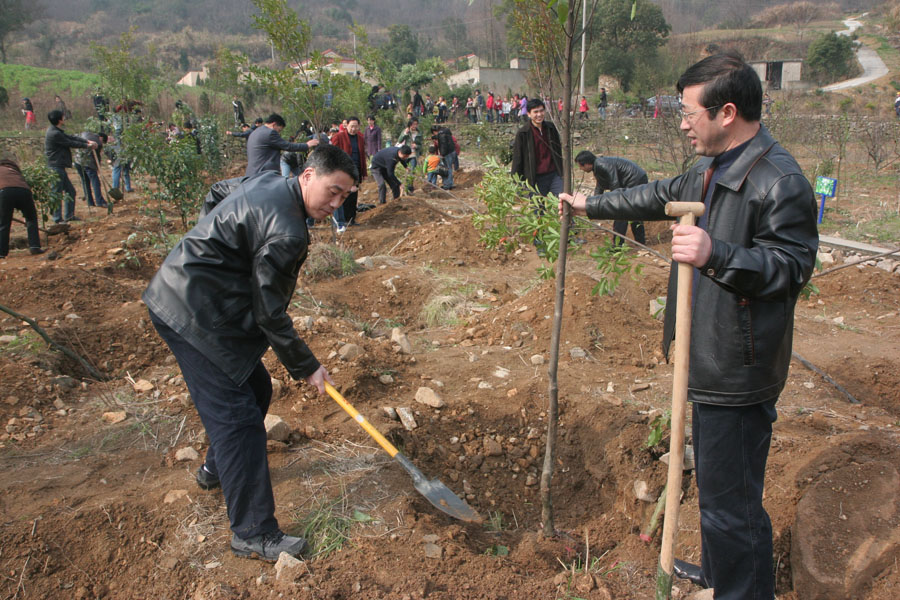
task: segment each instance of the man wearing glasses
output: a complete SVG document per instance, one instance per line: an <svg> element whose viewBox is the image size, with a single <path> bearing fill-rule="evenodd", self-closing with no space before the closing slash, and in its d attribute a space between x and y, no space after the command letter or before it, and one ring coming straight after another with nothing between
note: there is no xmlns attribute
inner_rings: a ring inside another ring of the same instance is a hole
<svg viewBox="0 0 900 600"><path fill-rule="evenodd" d="M717 600L775 597L771 523L762 503L764 475L778 397L786 381L791 355L793 316L796 299L812 273L817 249L816 206L812 189L794 158L773 139L761 122L762 88L756 72L735 52L712 55L688 68L676 84L682 96L681 128L701 160L682 176L594 196L562 194L559 202L570 202L574 212L594 219L665 220L665 204L671 201L703 201L707 209L696 226L673 225L672 259L695 266L693 282L694 293L688 398L692 403L692 431L700 509L702 553L700 566L675 560L675 574L705 587L714 587ZM676 268L671 271L663 343L666 354L674 333Z"/></svg>

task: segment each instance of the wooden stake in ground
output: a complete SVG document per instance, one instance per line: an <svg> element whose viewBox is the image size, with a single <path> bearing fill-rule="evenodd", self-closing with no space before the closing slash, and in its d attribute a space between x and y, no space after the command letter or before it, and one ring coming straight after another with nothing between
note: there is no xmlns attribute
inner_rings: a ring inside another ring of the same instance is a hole
<svg viewBox="0 0 900 600"><path fill-rule="evenodd" d="M677 283L676 325L674 359L674 373L672 401L670 447L661 553L657 578L656 600L665 600L671 597L672 579L683 469L685 420L688 386L690 346L693 267L686 263L678 263ZM671 202L666 205L666 215L679 217L679 225L694 225L695 217L703 214L705 208L702 202Z"/></svg>

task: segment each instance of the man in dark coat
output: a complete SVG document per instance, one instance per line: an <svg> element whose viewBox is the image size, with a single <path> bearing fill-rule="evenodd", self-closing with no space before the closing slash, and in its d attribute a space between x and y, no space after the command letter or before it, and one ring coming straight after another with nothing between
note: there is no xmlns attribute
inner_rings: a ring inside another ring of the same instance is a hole
<svg viewBox="0 0 900 600"><path fill-rule="evenodd" d="M552 193L557 195L563 192L562 169L562 157L560 137L557 129L553 123L545 120L546 112L544 102L539 98L533 98L527 101L526 108L529 121L518 129L514 142L511 174L519 176L523 181L536 187L541 195Z"/></svg>
<svg viewBox="0 0 900 600"><path fill-rule="evenodd" d="M56 209L53 214L53 219L55 223L81 220L74 215L75 206L75 189L68 177L66 169L73 166L71 148L84 148L97 149L97 143L79 137L66 134L61 127L65 124L65 118L63 112L59 110L53 110L48 113L48 119L50 123L45 136L45 153L48 165L57 175L58 179L54 187L54 192L65 195L64 206Z"/></svg>
<svg viewBox="0 0 900 600"><path fill-rule="evenodd" d="M339 149L326 146L313 153L300 177L284 178L279 173L266 171L244 180L189 231L168 256L142 296L156 330L174 354L210 442L205 461L195 476L201 489L222 488L232 532L231 551L237 556L276 561L282 551L297 557L304 549L307 541L283 534L275 517L275 506L267 459L265 418L272 395L272 383L261 358L270 347L293 378L306 381L322 394L330 376L296 332L286 310L291 302L301 267L307 255L309 239L305 218L326 219L339 207L354 186L359 174L347 155Z"/></svg>
<svg viewBox="0 0 900 600"><path fill-rule="evenodd" d="M772 527L763 504L764 477L778 398L786 382L791 358L793 318L797 297L811 276L817 253L816 204L812 188L794 158L774 140L761 121L762 87L757 73L738 53L726 52L707 57L684 71L676 86L682 95L681 128L701 160L681 176L587 198L581 194L560 196L560 202L570 202L574 213L594 218L665 219L665 204L674 201L703 201L707 208L697 225L673 225L672 260L694 266L688 400L692 402L692 434L700 512L701 564L697 566L675 559L674 574L713 589L716 600L772 599L775 591ZM666 353L675 331L677 269L672 269L664 327L664 348Z"/></svg>
<svg viewBox="0 0 900 600"><path fill-rule="evenodd" d="M390 186L394 200L399 199L401 192L401 183L394 173L397 163L402 162L405 166L412 153L410 146L405 145L400 147L389 147L381 150L373 156L371 167L371 172L378 186L378 202L383 205L386 201L386 188Z"/></svg>
<svg viewBox="0 0 900 600"><path fill-rule="evenodd" d="M245 174L251 175L268 170L280 172L279 160L281 151L294 152L304 152L320 143L317 139L312 139L305 143L293 143L283 139L279 133L285 128L285 121L280 115L273 113L265 121L263 126L258 128L248 137L247 148L248 163Z"/></svg>
<svg viewBox="0 0 900 600"><path fill-rule="evenodd" d="M442 185L442 189L449 190L453 189L454 185L453 175L454 171L454 161L456 153L456 145L454 138L450 129L440 125L433 125L431 129L433 143L437 146L441 161L442 166L446 169L447 175L443 180Z"/></svg>
<svg viewBox="0 0 900 600"><path fill-rule="evenodd" d="M332 137L331 144L341 149L350 156L359 173L360 178L357 183L357 187L367 175L367 155L363 135L361 135L359 119L355 116L349 118L347 122L347 130L339 132ZM347 226L355 224L355 219L357 212L358 189L354 189L347 198L343 205L335 212L334 219L339 233L343 232Z"/></svg>
<svg viewBox="0 0 900 600"><path fill-rule="evenodd" d="M576 162L581 170L587 173L593 173L596 183L594 194L599 195L608 190L625 189L648 183L647 173L638 165L627 159L616 157L597 156L586 150L579 153L576 157ZM642 221L630 221L635 242L646 245L645 229ZM613 224L613 230L623 236L627 233L629 221L625 220L615 220ZM615 240L615 245L620 245L624 242L618 236Z"/></svg>

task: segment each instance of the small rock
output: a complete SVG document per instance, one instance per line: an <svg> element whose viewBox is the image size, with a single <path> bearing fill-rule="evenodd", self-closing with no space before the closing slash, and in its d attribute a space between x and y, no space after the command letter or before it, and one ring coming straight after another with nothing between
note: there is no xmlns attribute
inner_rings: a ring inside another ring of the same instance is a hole
<svg viewBox="0 0 900 600"><path fill-rule="evenodd" d="M15 341L18 337L14 335L3 335L1 336L0 337L0 343L4 344L8 344Z"/></svg>
<svg viewBox="0 0 900 600"><path fill-rule="evenodd" d="M508 368L498 366L493 373L493 376L499 378L507 378L510 372Z"/></svg>
<svg viewBox="0 0 900 600"><path fill-rule="evenodd" d="M118 423L124 421L127 417L126 411L111 411L103 413L102 419L108 423L113 424Z"/></svg>
<svg viewBox="0 0 900 600"><path fill-rule="evenodd" d="M529 474L526 478L525 485L529 487L531 487L537 484L538 483L538 479L533 475Z"/></svg>
<svg viewBox="0 0 900 600"><path fill-rule="evenodd" d="M692 446L685 446L683 461L683 470L688 471L694 469L695 464L694 459L694 452ZM670 451L661 456L659 460L668 466L669 463Z"/></svg>
<svg viewBox="0 0 900 600"><path fill-rule="evenodd" d="M425 534L427 535L423 535L423 541L426 543L435 543L439 540L439 536L435 534Z"/></svg>
<svg viewBox="0 0 900 600"><path fill-rule="evenodd" d="M412 354L413 350L412 346L407 336L399 327L392 328L391 337L391 342L397 344L400 348L400 352L403 354Z"/></svg>
<svg viewBox="0 0 900 600"><path fill-rule="evenodd" d="M593 575L589 573L578 573L575 577L574 586L578 592L586 594L592 591L596 586L596 582Z"/></svg>
<svg viewBox="0 0 900 600"><path fill-rule="evenodd" d="M492 438L486 435L483 439L483 444L484 452L486 456L503 456L503 450L502 445Z"/></svg>
<svg viewBox="0 0 900 600"><path fill-rule="evenodd" d="M697 591L686 596L685 600L714 600L714 590L711 588L701 590Z"/></svg>
<svg viewBox="0 0 900 600"><path fill-rule="evenodd" d="M379 382L385 385L388 385L394 382L394 378L389 374L383 374L379 376Z"/></svg>
<svg viewBox="0 0 900 600"><path fill-rule="evenodd" d="M612 394L603 394L602 398L608 403L614 406L622 406L623 403L621 399L616 396Z"/></svg>
<svg viewBox="0 0 900 600"><path fill-rule="evenodd" d="M832 320L833 323L837 325L842 325L844 322L844 316L840 316L833 319Z"/></svg>
<svg viewBox="0 0 900 600"><path fill-rule="evenodd" d="M283 390L284 386L281 380L275 378L271 378L271 382L273 390L272 393L272 400L279 398Z"/></svg>
<svg viewBox="0 0 900 600"><path fill-rule="evenodd" d="M532 365L537 366L543 365L545 363L545 359L542 354L537 354L532 356L531 355L530 361Z"/></svg>
<svg viewBox="0 0 900 600"><path fill-rule="evenodd" d="M272 414L268 414L265 418L265 424L267 435L267 440L272 440L281 442L285 442L290 435L291 429L289 425L279 416Z"/></svg>
<svg viewBox="0 0 900 600"><path fill-rule="evenodd" d="M183 462L194 461L199 459L199 454L193 447L187 446L189 447L184 447L177 450L175 455L176 461Z"/></svg>
<svg viewBox="0 0 900 600"><path fill-rule="evenodd" d="M424 554L426 558L437 559L441 559L443 551L441 547L433 543L426 543L424 546Z"/></svg>
<svg viewBox="0 0 900 600"><path fill-rule="evenodd" d="M878 268L883 270L889 273L893 272L895 267L897 263L895 261L888 259L884 259L878 261L875 266Z"/></svg>
<svg viewBox="0 0 900 600"><path fill-rule="evenodd" d="M82 318L77 314L75 313L69 313L64 317L68 320L77 320Z"/></svg>
<svg viewBox="0 0 900 600"><path fill-rule="evenodd" d="M188 491L184 489L178 489L174 490L167 492L163 500L164 504L171 504L179 500L188 496Z"/></svg>
<svg viewBox="0 0 900 600"><path fill-rule="evenodd" d="M303 561L283 551L279 556L275 566L276 576L276 580L285 581L294 581L303 575L305 571Z"/></svg>
<svg viewBox="0 0 900 600"><path fill-rule="evenodd" d="M9 396L4 399L5 403L12 406L18 404L20 400L17 396Z"/></svg>
<svg viewBox="0 0 900 600"><path fill-rule="evenodd" d="M633 486L635 496L640 500L646 502L655 502L656 500L649 491L649 485L644 480L635 480Z"/></svg>
<svg viewBox="0 0 900 600"><path fill-rule="evenodd" d="M419 387L415 395L415 400L420 403L438 409L443 407L447 404L442 399L432 388L426 387Z"/></svg>
<svg viewBox="0 0 900 600"><path fill-rule="evenodd" d="M493 389L493 387L491 383L486 381L480 381L477 386L478 389Z"/></svg>
<svg viewBox="0 0 900 600"><path fill-rule="evenodd" d="M355 344L349 343L342 346L339 350L339 356L342 361L350 361L354 360L363 354L362 348Z"/></svg>
<svg viewBox="0 0 900 600"><path fill-rule="evenodd" d="M824 268L835 263L835 259L833 255L834 254L822 252L817 252L817 258L820 262Z"/></svg>
<svg viewBox="0 0 900 600"><path fill-rule="evenodd" d="M74 378L67 376L60 376L52 379L52 384L64 389L73 389L77 387L78 383Z"/></svg>
<svg viewBox="0 0 900 600"><path fill-rule="evenodd" d="M154 390L154 385L150 381L143 379L139 379L134 383L133 387L136 392L148 392Z"/></svg>
<svg viewBox="0 0 900 600"><path fill-rule="evenodd" d="M609 381L606 390L607 393L614 393L614 385L612 381Z"/></svg>
<svg viewBox="0 0 900 600"><path fill-rule="evenodd" d="M648 383L640 383L642 384L637 384L633 386L630 388L630 392L633 393L643 391L650 389L651 385Z"/></svg>
<svg viewBox="0 0 900 600"><path fill-rule="evenodd" d="M382 409L388 419L396 421L399 417L397 411L392 407L388 406L384 406Z"/></svg>
<svg viewBox="0 0 900 600"><path fill-rule="evenodd" d="M571 358L576 359L583 359L587 357L587 354L585 350L579 347L572 347L569 352Z"/></svg>
<svg viewBox="0 0 900 600"><path fill-rule="evenodd" d="M372 257L367 256L365 257L361 257L355 260L355 263L359 265L368 270L374 268L374 262Z"/></svg>
<svg viewBox="0 0 900 600"><path fill-rule="evenodd" d="M512 388L507 391L507 397L510 398L515 397L518 393L518 392L517 388Z"/></svg>
<svg viewBox="0 0 900 600"><path fill-rule="evenodd" d="M417 428L418 426L413 416L412 412L409 408L403 407L397 407L396 410L398 416L401 422L407 430L411 431Z"/></svg>

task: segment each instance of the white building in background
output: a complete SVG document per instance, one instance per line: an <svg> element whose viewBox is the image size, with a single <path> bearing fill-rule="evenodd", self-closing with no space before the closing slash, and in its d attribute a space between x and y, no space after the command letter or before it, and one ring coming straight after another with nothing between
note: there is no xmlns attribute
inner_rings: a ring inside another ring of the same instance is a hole
<svg viewBox="0 0 900 600"><path fill-rule="evenodd" d="M486 62L473 53L445 61L450 69L458 65L469 66L465 70L452 74L446 78L447 84L452 88L464 85L473 85L479 87L485 95L490 90L505 96L526 91L529 61L521 58L511 59L509 68L495 68L487 66Z"/></svg>
<svg viewBox="0 0 900 600"><path fill-rule="evenodd" d="M766 90L779 90L804 89L810 86L801 82L801 76L803 59L785 59L783 60L772 60L750 61L750 65L755 69Z"/></svg>
<svg viewBox="0 0 900 600"><path fill-rule="evenodd" d="M199 71L189 71L176 83L179 85L184 85L192 87L199 85L199 83L208 79L209 75L207 67L205 66Z"/></svg>

